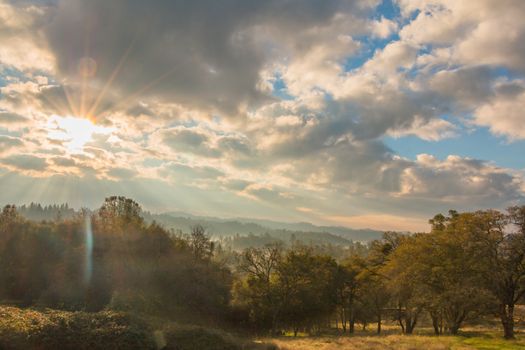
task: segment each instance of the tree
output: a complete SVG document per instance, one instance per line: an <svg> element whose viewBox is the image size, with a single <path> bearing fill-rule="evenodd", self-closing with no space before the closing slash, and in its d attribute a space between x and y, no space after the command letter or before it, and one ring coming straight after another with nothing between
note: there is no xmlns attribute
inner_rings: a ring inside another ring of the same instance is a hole
<svg viewBox="0 0 525 350"><path fill-rule="evenodd" d="M498 301L499 316L504 330L504 338L509 339L514 338L514 311L515 305L525 294L525 206L508 208L507 215L494 210L476 212L473 217L472 228L473 240L478 243L473 247L478 261L485 262L481 267L481 273L484 279L486 287ZM509 222L515 230L504 231Z"/></svg>
<svg viewBox="0 0 525 350"><path fill-rule="evenodd" d="M352 256L342 264L338 264L335 276L335 292L337 305L339 309L339 315L344 333L346 332L348 323L348 329L350 333L354 333L354 328L356 316L356 310L357 298L361 284L359 283L358 276L362 270L362 259L356 256Z"/></svg>
<svg viewBox="0 0 525 350"><path fill-rule="evenodd" d="M405 238L390 258L388 265L390 279L389 284L398 301L398 320L404 332L411 333L421 311L425 309L430 313L435 333L440 335L443 331L443 322L446 329L452 334L456 334L464 321L474 317L486 311L486 305L490 303L490 297L480 284L480 279L474 267L471 255L468 250L470 237L460 230L458 232L460 217L455 215L447 218L441 215L434 217L431 233L417 234ZM439 222L434 219L440 218Z"/></svg>
<svg viewBox="0 0 525 350"><path fill-rule="evenodd" d="M283 305L283 300L279 291L277 276L277 270L283 258L283 249L281 244L268 244L261 248L248 248L241 253L238 269L245 277L244 281L239 281L236 287L237 297L237 302L241 304L245 304L248 309L252 321L259 327L269 326L273 334L277 333L279 318Z"/></svg>
<svg viewBox="0 0 525 350"><path fill-rule="evenodd" d="M319 332L325 319L333 313L336 303L335 286L337 265L334 259L328 256L316 255L308 248L302 247L294 250L289 250L278 269L279 289L283 302L282 318L286 325L291 326L296 336L299 329L303 328L311 332L314 327Z"/></svg>
<svg viewBox="0 0 525 350"><path fill-rule="evenodd" d="M361 286L358 296L358 304L357 309L363 323L367 322L369 317L372 322L376 322L376 328L377 334L380 334L382 330L382 321L385 314L385 310L391 298L390 292L387 287L385 277L379 271L379 266L369 265L366 268L362 270L358 276L358 280Z"/></svg>
<svg viewBox="0 0 525 350"><path fill-rule="evenodd" d="M196 260L209 260L213 254L214 248L214 243L206 233L206 231L204 227L200 225L196 225L191 228L190 238L189 236L190 247Z"/></svg>
<svg viewBox="0 0 525 350"><path fill-rule="evenodd" d="M132 199L121 196L112 196L105 199L104 203L98 211L97 219L98 219L105 230L115 231L118 230L129 230L131 226L139 227L143 225L144 221L141 215L142 210L139 204Z"/></svg>

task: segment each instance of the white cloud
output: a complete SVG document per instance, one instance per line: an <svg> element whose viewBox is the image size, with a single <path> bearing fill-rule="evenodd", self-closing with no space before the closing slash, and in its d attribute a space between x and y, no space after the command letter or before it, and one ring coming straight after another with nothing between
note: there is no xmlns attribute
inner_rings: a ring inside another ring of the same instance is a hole
<svg viewBox="0 0 525 350"><path fill-rule="evenodd" d="M382 18L379 20L374 21L370 24L373 35L379 38L385 39L389 37L391 35L398 30L398 26L397 22L388 19L384 17L380 17Z"/></svg>
<svg viewBox="0 0 525 350"><path fill-rule="evenodd" d="M7 66L23 71L39 70L48 71L52 71L54 64L54 58L45 45L45 39L41 34L41 21L45 15L45 11L35 6L14 6L8 2L2 0L0 3L0 40L3 42L0 46L0 63Z"/></svg>
<svg viewBox="0 0 525 350"><path fill-rule="evenodd" d="M420 117L416 117L410 127L405 129L399 129L390 131L388 134L396 138L412 135L419 137L421 139L429 141L439 141L443 139L454 137L458 136L457 127L453 124L443 119L433 119L426 121Z"/></svg>
<svg viewBox="0 0 525 350"><path fill-rule="evenodd" d="M420 154L414 164L404 170L401 181L402 185L399 195L411 197L424 197L432 199L448 201L452 203L465 202L469 201L472 206L504 203L510 199L519 199L523 195L520 190L521 185L521 178L512 175L506 170L478 160L451 155L444 160L439 160L429 154Z"/></svg>
<svg viewBox="0 0 525 350"><path fill-rule="evenodd" d="M474 110L474 123L483 126L488 126L493 134L507 136L510 140L525 139L525 113L525 91L520 92L522 93L505 95L506 94L499 94L487 103L483 104Z"/></svg>

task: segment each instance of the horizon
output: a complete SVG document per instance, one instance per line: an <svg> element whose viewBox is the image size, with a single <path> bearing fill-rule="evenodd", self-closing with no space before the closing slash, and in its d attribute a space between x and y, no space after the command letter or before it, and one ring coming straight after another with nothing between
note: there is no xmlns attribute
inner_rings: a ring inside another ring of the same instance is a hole
<svg viewBox="0 0 525 350"><path fill-rule="evenodd" d="M181 211L203 216L243 218L388 231L427 231L429 218L452 209L463 211L504 208L525 203L525 113L525 56L523 52L525 3L519 0L462 2L447 0L278 1L184 2L150 2L59 0L0 1L0 176L2 203L69 203L74 207L96 208L110 195L117 194L132 198L152 212Z"/></svg>
<svg viewBox="0 0 525 350"><path fill-rule="evenodd" d="M166 215L175 218L186 218L198 220L205 220L221 222L231 222L248 223L258 225L264 227L264 223L291 225L299 225L304 224L313 226L315 228L339 228L360 231L389 231L387 230L374 229L369 227L354 227L338 225L317 225L307 221L278 221L265 218L231 216L227 217L211 216L203 214L175 210L173 211L152 211L141 206L142 213L144 214L156 216ZM70 206L68 202L60 203L48 203L33 202L29 203L15 204L17 209L22 208L28 209L32 204L36 206L39 205L43 208L55 206L60 207L67 204L67 208L77 212L82 209L86 209L92 212L96 212L101 207L78 207ZM13 203L0 203L0 206L10 205Z"/></svg>

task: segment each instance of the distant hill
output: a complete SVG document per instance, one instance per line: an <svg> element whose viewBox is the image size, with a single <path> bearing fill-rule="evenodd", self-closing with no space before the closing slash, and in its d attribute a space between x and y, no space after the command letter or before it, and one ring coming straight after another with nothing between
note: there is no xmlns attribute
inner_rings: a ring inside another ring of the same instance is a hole
<svg viewBox="0 0 525 350"><path fill-rule="evenodd" d="M176 212L161 214L151 214L147 213L145 217L149 220L154 220L170 229L179 230L183 232L189 232L192 226L199 224L207 229L208 233L217 238L236 236L264 236L278 239L284 242L289 242L292 240L299 240L305 243L345 245L350 244L355 241L365 242L380 238L383 232L379 231L366 229L355 229L340 227L318 226L308 223L286 223L266 220L243 218L225 219L203 216L197 216L185 213Z"/></svg>
<svg viewBox="0 0 525 350"><path fill-rule="evenodd" d="M350 245L354 242L367 242L381 237L383 232L369 229L353 229L344 227L328 226L317 226L307 222L290 223L248 218L234 218L227 219L205 216L198 216L182 212L173 212L158 214L143 212L144 218L148 221L156 221L169 229L178 230L188 234L194 225L201 225L206 228L207 232L215 238L220 239L234 238L232 245L243 247L252 245L257 246L273 241L280 241L287 243L298 241L308 244L322 245L327 244L346 246ZM66 204L42 206L36 203L18 207L19 213L28 219L35 221L65 219L72 218L77 212Z"/></svg>

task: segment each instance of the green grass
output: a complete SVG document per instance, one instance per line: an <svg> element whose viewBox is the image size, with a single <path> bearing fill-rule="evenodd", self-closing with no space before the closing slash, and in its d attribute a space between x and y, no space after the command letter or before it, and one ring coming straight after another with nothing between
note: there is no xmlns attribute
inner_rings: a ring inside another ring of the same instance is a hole
<svg viewBox="0 0 525 350"><path fill-rule="evenodd" d="M525 339L521 338L516 340L505 340L501 338L501 335L484 334L466 338L460 338L460 343L466 346L470 346L471 348L483 350L504 350L525 349Z"/></svg>

